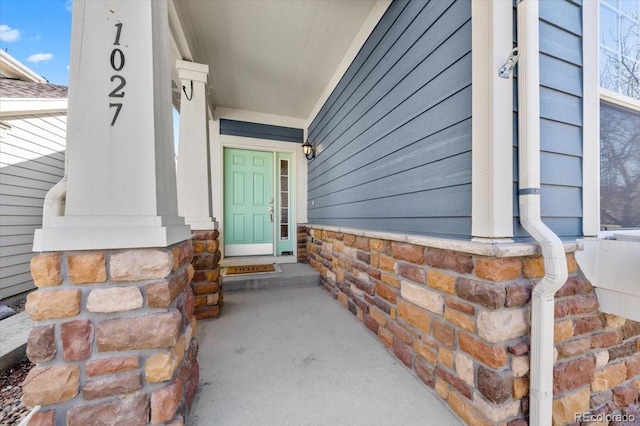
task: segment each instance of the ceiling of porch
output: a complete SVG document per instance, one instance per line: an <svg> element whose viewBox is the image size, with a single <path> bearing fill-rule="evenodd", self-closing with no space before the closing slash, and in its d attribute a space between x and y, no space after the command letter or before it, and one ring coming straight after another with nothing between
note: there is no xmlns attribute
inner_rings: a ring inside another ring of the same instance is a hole
<svg viewBox="0 0 640 426"><path fill-rule="evenodd" d="M375 5L377 0L219 0L215 1L173 0L187 49L180 48L182 58L210 65L209 81L212 106L236 109L303 119L308 118Z"/></svg>

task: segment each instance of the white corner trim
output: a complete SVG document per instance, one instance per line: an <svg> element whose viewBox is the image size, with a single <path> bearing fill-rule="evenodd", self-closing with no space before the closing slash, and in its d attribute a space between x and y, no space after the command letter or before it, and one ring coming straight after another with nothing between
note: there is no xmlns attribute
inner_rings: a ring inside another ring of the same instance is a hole
<svg viewBox="0 0 640 426"><path fill-rule="evenodd" d="M376 26L393 0L377 0L363 24L328 83L305 121L305 128L309 126L329 97L341 79Z"/></svg>
<svg viewBox="0 0 640 426"><path fill-rule="evenodd" d="M599 82L599 57L598 2L587 1L583 3L582 11L583 15L583 28L588 30L583 31L583 180L582 192L583 202L583 235L588 236L597 236L600 228L600 150L599 143L600 139Z"/></svg>
<svg viewBox="0 0 640 426"><path fill-rule="evenodd" d="M484 239L508 239L513 236L513 131L512 127L513 89L512 76L506 79L498 76L498 71L508 58L512 48L512 31L513 11L511 2L473 1L472 6L472 180L472 237Z"/></svg>
<svg viewBox="0 0 640 426"><path fill-rule="evenodd" d="M4 117L29 114L51 113L62 112L66 113L68 105L68 100L61 98L0 98L0 117Z"/></svg>

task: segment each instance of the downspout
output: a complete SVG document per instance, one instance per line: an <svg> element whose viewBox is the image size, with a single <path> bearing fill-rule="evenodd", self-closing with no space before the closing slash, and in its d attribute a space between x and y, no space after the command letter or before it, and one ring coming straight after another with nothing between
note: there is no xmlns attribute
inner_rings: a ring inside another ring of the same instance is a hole
<svg viewBox="0 0 640 426"><path fill-rule="evenodd" d="M566 281L568 276L564 246L559 237L550 230L541 220L540 207L540 138L539 73L539 19L538 2L534 0L521 0L517 7L517 35L519 48L518 81L518 106L519 206L520 222L525 230L540 244L543 257L545 274L542 279L535 287L532 295L530 373L530 424L536 426L550 425L552 421L554 346L554 294Z"/></svg>

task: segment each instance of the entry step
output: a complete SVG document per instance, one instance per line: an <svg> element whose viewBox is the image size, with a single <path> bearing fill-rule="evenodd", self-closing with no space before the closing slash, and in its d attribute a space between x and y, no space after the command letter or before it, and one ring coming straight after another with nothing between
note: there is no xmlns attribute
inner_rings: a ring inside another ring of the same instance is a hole
<svg viewBox="0 0 640 426"><path fill-rule="evenodd" d="M250 274L228 275L223 278L223 283L224 293L229 292L290 287L307 287L320 285L320 274L309 265L301 263L293 263L291 264L277 264L282 272Z"/></svg>

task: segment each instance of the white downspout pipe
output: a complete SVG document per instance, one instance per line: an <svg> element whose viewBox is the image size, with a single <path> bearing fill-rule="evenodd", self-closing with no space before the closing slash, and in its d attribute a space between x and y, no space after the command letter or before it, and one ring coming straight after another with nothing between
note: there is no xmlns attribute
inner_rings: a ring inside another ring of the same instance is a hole
<svg viewBox="0 0 640 426"><path fill-rule="evenodd" d="M541 221L540 208L540 127L539 86L539 19L538 2L534 0L522 0L517 7L517 25L519 53L518 74L518 100L519 210L521 224L541 246L544 263L545 275L533 290L531 319L530 412L530 424L534 426L544 426L552 424L554 345L554 294L566 281L568 276L565 251L561 240Z"/></svg>

